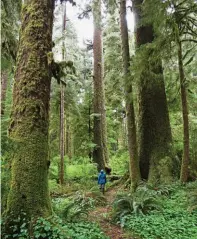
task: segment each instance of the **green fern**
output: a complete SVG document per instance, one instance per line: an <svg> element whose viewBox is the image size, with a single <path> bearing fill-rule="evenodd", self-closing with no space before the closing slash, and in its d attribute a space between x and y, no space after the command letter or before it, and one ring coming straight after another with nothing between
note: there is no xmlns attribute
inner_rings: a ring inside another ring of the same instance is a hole
<svg viewBox="0 0 197 239"><path fill-rule="evenodd" d="M119 221L119 220L126 215L131 214L139 215L146 214L153 210L157 210L158 211L162 210L162 203L161 199L157 196L153 190L150 190L146 187L142 187L139 189L133 194L132 195L127 193L121 194L117 196L113 203L113 208L112 217L115 221Z"/></svg>
<svg viewBox="0 0 197 239"><path fill-rule="evenodd" d="M132 198L131 194L123 193L125 194L121 194L117 195L117 196L114 201L113 204L112 218L116 221L123 217L124 216L128 214L132 214L133 210L134 212L133 203L133 196Z"/></svg>
<svg viewBox="0 0 197 239"><path fill-rule="evenodd" d="M94 208L94 199L91 199L93 198L87 196L85 193L81 192L77 192L73 198L65 203L63 203L63 208L60 212L60 216L65 220L71 222L78 221L87 217L89 209L90 210L93 206Z"/></svg>

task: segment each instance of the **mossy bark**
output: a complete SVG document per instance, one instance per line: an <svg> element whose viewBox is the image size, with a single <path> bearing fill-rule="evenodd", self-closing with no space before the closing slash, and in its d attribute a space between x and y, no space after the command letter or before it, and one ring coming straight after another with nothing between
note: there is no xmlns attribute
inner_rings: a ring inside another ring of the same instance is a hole
<svg viewBox="0 0 197 239"><path fill-rule="evenodd" d="M143 69L140 74L139 79L139 90L138 94L139 108L138 126L139 154L140 168L142 179L148 179L152 183L160 181L161 182L172 181L172 158L171 154L172 140L170 124L164 82L161 62L158 59L154 60L154 52L150 49L144 49L146 52L143 63ZM135 15L136 29L135 31L136 39L137 54L141 53L139 47L145 44L150 43L154 40L154 35L152 25L144 26L140 26L142 17L142 12L141 8L142 0L133 0L133 6Z"/></svg>
<svg viewBox="0 0 197 239"><path fill-rule="evenodd" d="M98 170L105 169L106 161L108 161L108 157L106 133L105 107L104 101L105 99L104 94L103 71L103 67L102 50L103 52L102 44L102 40L101 17L101 0L93 0L93 8L94 30L93 43L94 65L94 115L95 113L94 120L94 142L96 145L93 152L93 158L94 162L98 164Z"/></svg>
<svg viewBox="0 0 197 239"><path fill-rule="evenodd" d="M22 9L21 20L22 24L21 26L18 52L13 93L13 104L11 116L11 121L9 131L9 135L15 146L12 156L11 175L11 181L7 204L6 217L13 219L18 217L23 211L27 217L47 216L52 212L48 187L48 170L50 162L48 156L49 152L48 141L49 111L50 89L51 75L47 57L52 48L52 33L53 11L53 0L38 1L37 0L26 1Z"/></svg>
<svg viewBox="0 0 197 239"><path fill-rule="evenodd" d="M5 106L6 95L7 85L8 79L8 75L7 71L2 71L1 74L1 116L5 115L4 114Z"/></svg>
<svg viewBox="0 0 197 239"><path fill-rule="evenodd" d="M126 97L125 96L126 106L127 123L128 137L128 145L130 161L130 168L131 188L134 192L140 180L140 174L138 157L137 146L136 130L135 119L135 115L133 102L132 85L130 71L130 55L129 50L128 31L126 17L126 2L125 0L121 0L120 3L120 28L121 32L122 50L123 65L124 73L124 86Z"/></svg>

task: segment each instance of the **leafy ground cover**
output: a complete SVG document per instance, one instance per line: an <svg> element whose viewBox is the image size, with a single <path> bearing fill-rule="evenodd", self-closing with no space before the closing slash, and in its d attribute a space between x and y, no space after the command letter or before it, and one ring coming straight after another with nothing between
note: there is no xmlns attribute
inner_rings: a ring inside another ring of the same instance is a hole
<svg viewBox="0 0 197 239"><path fill-rule="evenodd" d="M191 183L186 186L175 184L169 187L168 195L162 196L161 194L163 209L161 210L155 210L151 211L146 214L137 214L133 213L125 215L119 220L121 226L128 229L138 236L143 239L189 239L197 239L197 210L188 210L188 206L193 190L196 190L196 181L195 183Z"/></svg>
<svg viewBox="0 0 197 239"><path fill-rule="evenodd" d="M86 190L77 191L69 196L53 198L52 202L54 215L48 219L40 218L32 224L32 235L28 235L30 224L25 219L21 227L17 229L17 221L13 228L13 233L4 236L5 239L10 238L29 239L33 237L39 239L135 239L190 239L197 239L197 181L183 185L176 183L169 185L160 185L157 187L152 187L146 184L142 184L133 195L121 186L117 186L109 189L103 196L98 189L94 188Z"/></svg>
<svg viewBox="0 0 197 239"><path fill-rule="evenodd" d="M10 234L2 235L3 237L1 238L10 239L33 239L31 238L40 239L109 239L109 237L105 235L103 231L102 231L97 223L84 221L74 222L67 222L63 221L60 217L56 216L53 216L49 218L39 218L30 226L30 222L25 220L24 221L22 225L18 229L17 222L16 220L15 223L10 229ZM31 226L31 231L30 233L30 228Z"/></svg>

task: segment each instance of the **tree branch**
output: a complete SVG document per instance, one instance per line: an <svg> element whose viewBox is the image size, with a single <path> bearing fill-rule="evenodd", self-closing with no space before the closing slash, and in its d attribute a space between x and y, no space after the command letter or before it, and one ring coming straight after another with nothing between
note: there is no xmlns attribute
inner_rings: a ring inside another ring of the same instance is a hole
<svg viewBox="0 0 197 239"><path fill-rule="evenodd" d="M184 39L180 41L183 42L193 42L197 43L197 40L193 39Z"/></svg>

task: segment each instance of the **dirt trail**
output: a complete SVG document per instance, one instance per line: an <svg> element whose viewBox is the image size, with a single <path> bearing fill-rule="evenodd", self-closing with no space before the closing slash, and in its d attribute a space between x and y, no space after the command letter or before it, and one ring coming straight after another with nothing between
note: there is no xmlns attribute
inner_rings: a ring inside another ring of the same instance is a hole
<svg viewBox="0 0 197 239"><path fill-rule="evenodd" d="M111 205L115 197L117 192L116 189L113 189L105 193L105 196L107 201L107 205L98 207L94 210L89 213L89 219L92 221L97 222L100 226L103 232L112 239L132 239L132 237L127 235L124 233L122 228L118 225L112 224L110 217L109 219L109 214L112 209Z"/></svg>

